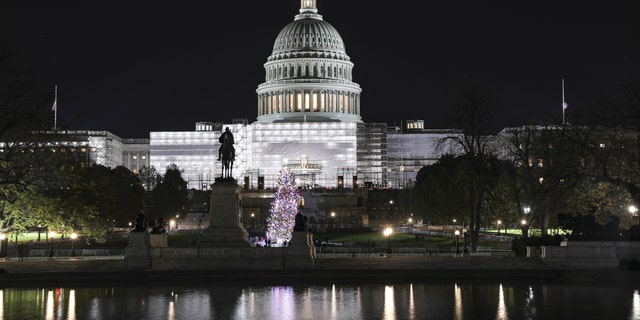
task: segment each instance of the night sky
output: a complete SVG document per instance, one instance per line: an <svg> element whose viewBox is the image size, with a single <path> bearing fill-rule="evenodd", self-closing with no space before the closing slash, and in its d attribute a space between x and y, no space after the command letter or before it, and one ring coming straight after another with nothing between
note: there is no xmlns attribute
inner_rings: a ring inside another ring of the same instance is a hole
<svg viewBox="0 0 640 320"><path fill-rule="evenodd" d="M452 128L451 116L462 84L471 81L489 87L498 100L498 110L493 120L496 128L513 125L554 123L562 116L561 79L566 78L567 117L594 104L594 96L610 91L631 75L639 72L640 48L638 19L630 1L621 4L617 1L400 1L318 0L319 13L341 33L354 66L354 81L362 86L362 116L364 121L395 123L409 119L423 119L427 128ZM17 50L34 69L33 76L39 86L53 97L54 84L59 84L58 123L70 129L110 131L124 138L146 138L150 131L192 131L196 121L228 121L243 117L253 122L257 117L256 87L264 81L264 64L281 29L292 20L300 6L300 0L167 1L163 0L109 1L42 1L4 0L0 6L0 45Z"/></svg>

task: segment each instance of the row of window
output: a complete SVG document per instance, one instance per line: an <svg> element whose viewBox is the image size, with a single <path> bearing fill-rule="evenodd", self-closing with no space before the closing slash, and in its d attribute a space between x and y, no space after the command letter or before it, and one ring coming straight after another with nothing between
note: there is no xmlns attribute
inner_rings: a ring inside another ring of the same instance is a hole
<svg viewBox="0 0 640 320"><path fill-rule="evenodd" d="M259 96L259 115L278 113L309 111L332 112L337 112L351 114L358 114L359 106L359 95L355 93L343 92L325 92L323 91L319 93L315 92L296 92L291 92L271 94L263 94Z"/></svg>
<svg viewBox="0 0 640 320"><path fill-rule="evenodd" d="M59 152L64 153L69 152L73 153L78 152L84 153L87 152L87 148L84 147L80 148L66 148L62 147L64 148L49 148L51 149L43 148L36 149L32 148L26 149L21 150L22 153L27 152L33 153L37 151L46 152L48 151L54 153ZM96 152L96 149L97 148L93 147L89 149L92 153ZM1 150L0 148L0 153L3 153L7 151L3 148Z"/></svg>
<svg viewBox="0 0 640 320"><path fill-rule="evenodd" d="M333 64L329 65L320 64L316 64L310 65L309 64L303 65L297 65L293 64L286 66L281 66L268 67L266 70L266 81L268 81L291 78L308 77L333 78L342 79L352 81L351 68L343 65L338 66Z"/></svg>

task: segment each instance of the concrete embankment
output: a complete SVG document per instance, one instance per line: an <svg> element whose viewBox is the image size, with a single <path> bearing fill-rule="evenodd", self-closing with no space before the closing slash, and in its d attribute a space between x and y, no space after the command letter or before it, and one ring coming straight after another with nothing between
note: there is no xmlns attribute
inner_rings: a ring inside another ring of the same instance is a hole
<svg viewBox="0 0 640 320"><path fill-rule="evenodd" d="M122 260L70 260L48 261L20 261L0 262L0 287L43 286L53 287L94 285L140 285L171 284L176 285L259 284L270 285L279 284L343 282L452 281L559 281L640 283L640 271L622 271L614 269L602 269L582 270L562 268L547 264L537 259L529 259L514 257L387 257L375 259L358 258L328 259L317 259L313 268L297 269L264 270L258 266L249 266L244 269L208 269L204 268L176 270L127 270Z"/></svg>

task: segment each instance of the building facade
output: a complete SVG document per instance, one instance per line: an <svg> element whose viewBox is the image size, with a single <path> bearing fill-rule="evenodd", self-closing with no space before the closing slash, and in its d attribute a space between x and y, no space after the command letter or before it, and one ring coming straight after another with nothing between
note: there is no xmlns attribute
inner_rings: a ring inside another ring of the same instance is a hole
<svg viewBox="0 0 640 320"><path fill-rule="evenodd" d="M250 123L245 119L216 122L197 122L194 131L168 132L151 132L148 139L123 139L121 164L138 173L144 166L153 167L162 174L169 165L176 164L191 189L206 190L222 172L222 164L218 161L219 137L228 127L234 136L235 158L232 176L248 189L266 189L275 187L282 165L288 165L295 176L297 184L303 188L335 188L339 189L362 188L404 188L410 186L421 166L433 163L447 150L436 150L437 140L453 131L425 130L423 121L409 121L401 128L389 127L384 123L365 123L361 117L361 88L353 79L354 64L346 52L344 42L338 31L319 14L315 0L301 0L300 12L277 34L272 52L264 65L265 82L257 86L257 121Z"/></svg>

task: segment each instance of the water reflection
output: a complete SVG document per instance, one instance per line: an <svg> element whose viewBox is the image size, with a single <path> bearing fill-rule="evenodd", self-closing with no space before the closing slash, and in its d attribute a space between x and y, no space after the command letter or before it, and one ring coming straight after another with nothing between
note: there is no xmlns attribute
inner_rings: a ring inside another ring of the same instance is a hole
<svg viewBox="0 0 640 320"><path fill-rule="evenodd" d="M499 285L498 306L496 318L498 320L506 320L508 319L505 301L503 285L501 284Z"/></svg>
<svg viewBox="0 0 640 320"><path fill-rule="evenodd" d="M280 320L299 319L462 319L468 318L497 319L542 319L557 318L561 315L569 315L573 318L599 318L600 314L612 319L640 319L640 293L637 287L624 287L589 284L564 285L556 284L542 284L472 283L410 283L329 285L325 286L223 286L169 287L159 286L143 287L24 289L0 289L0 320L11 319L100 319L123 318L142 319L276 319Z"/></svg>
<svg viewBox="0 0 640 320"><path fill-rule="evenodd" d="M629 319L640 319L640 294L638 290L635 290L633 294L632 310L629 316Z"/></svg>
<svg viewBox="0 0 640 320"><path fill-rule="evenodd" d="M384 289L384 306L383 319L386 320L395 320L396 310L395 312L395 307L394 290L393 286L385 286Z"/></svg>
<svg viewBox="0 0 640 320"><path fill-rule="evenodd" d="M454 285L454 302L455 306L454 311L454 319L464 319L463 315L462 298L462 291L459 285L457 283L455 284Z"/></svg>
<svg viewBox="0 0 640 320"><path fill-rule="evenodd" d="M46 308L45 319L50 320L54 319L54 304L53 291L48 289L46 303Z"/></svg>
<svg viewBox="0 0 640 320"><path fill-rule="evenodd" d="M413 284L410 284L409 291L409 319L411 320L415 319L415 305L413 289Z"/></svg>
<svg viewBox="0 0 640 320"><path fill-rule="evenodd" d="M75 308L76 310L76 303L75 290L71 289L69 292L68 314L67 318L68 320L72 320L76 319Z"/></svg>

